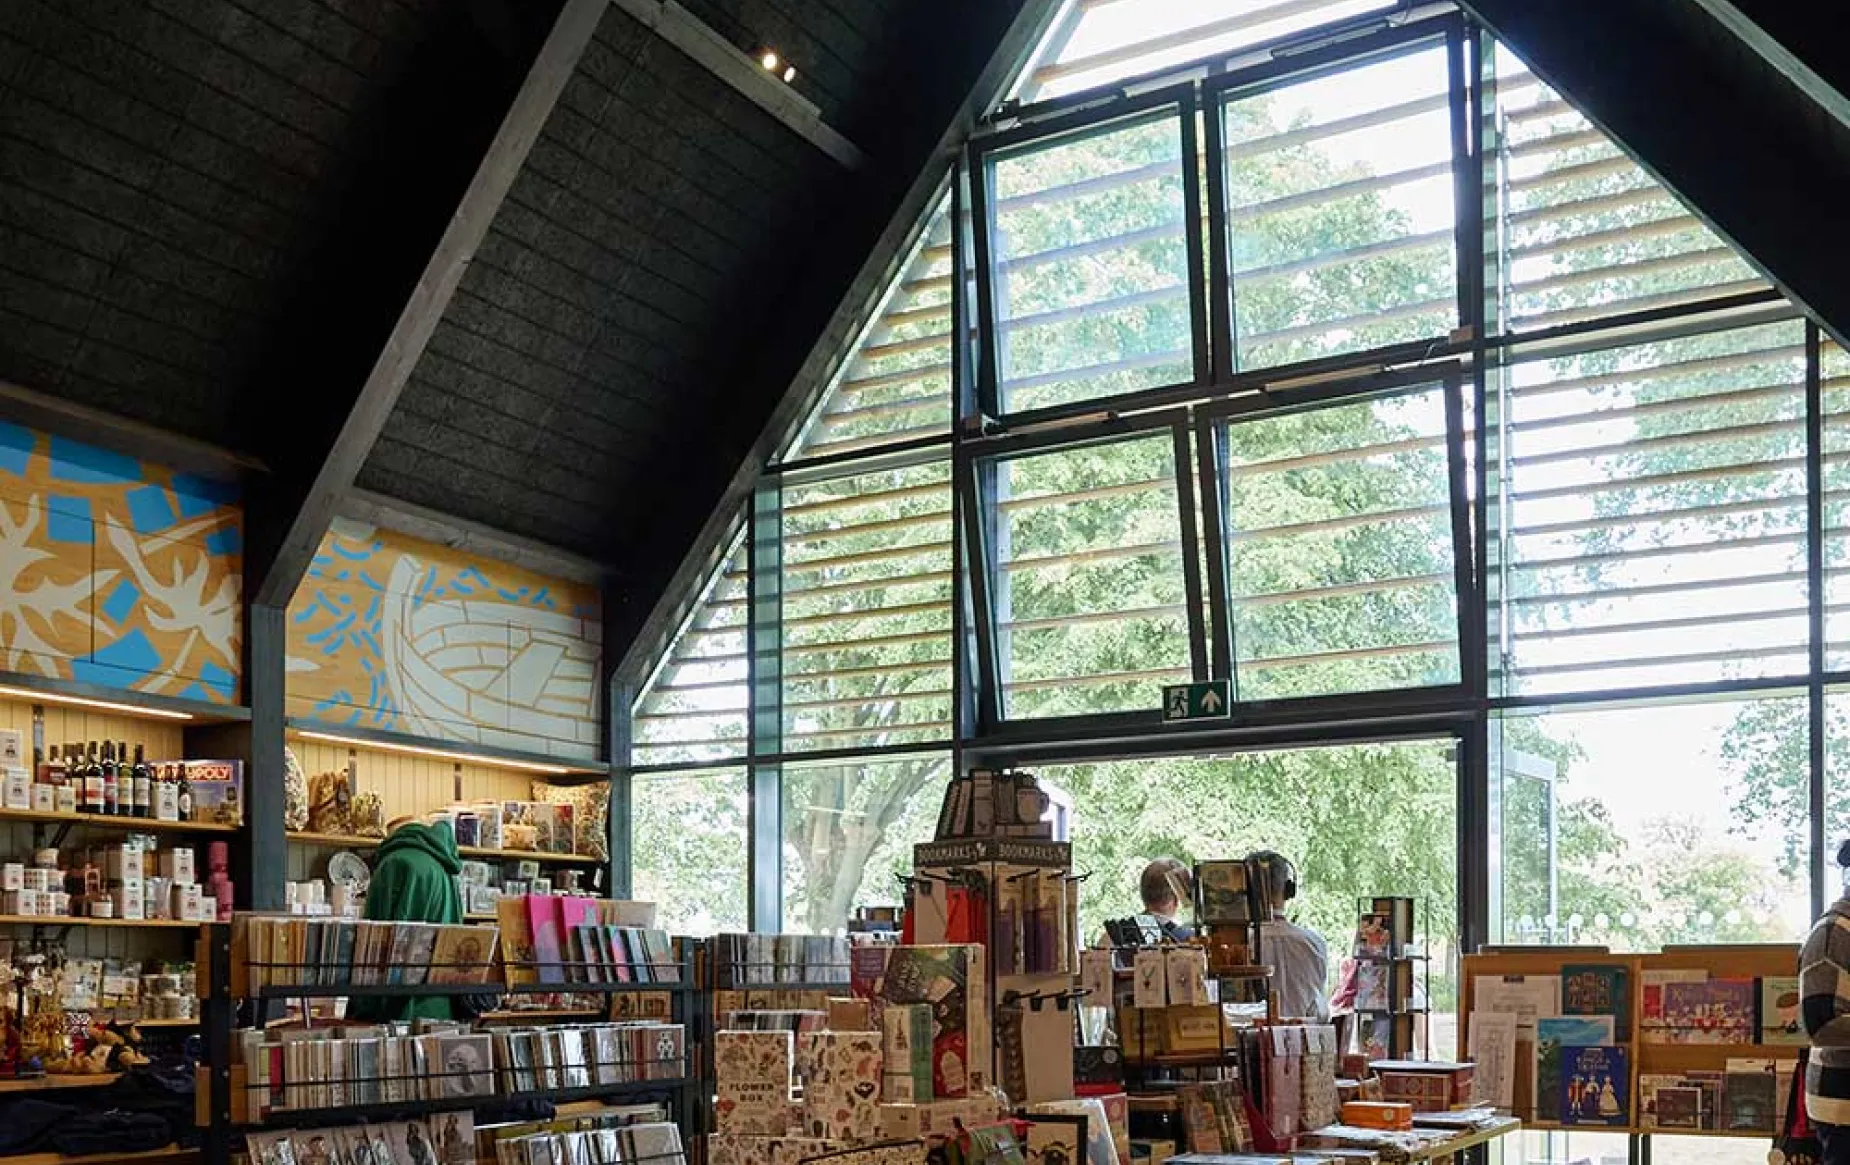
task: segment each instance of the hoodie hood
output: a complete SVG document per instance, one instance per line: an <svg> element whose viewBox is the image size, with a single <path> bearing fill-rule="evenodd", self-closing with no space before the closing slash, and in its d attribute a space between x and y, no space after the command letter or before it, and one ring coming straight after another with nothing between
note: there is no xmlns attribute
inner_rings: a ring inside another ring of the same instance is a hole
<svg viewBox="0 0 1850 1165"><path fill-rule="evenodd" d="M446 821L432 825L414 822L401 827L390 835L380 847L380 858L397 851L414 850L422 852L440 864L446 873L452 876L461 873L462 865L452 828Z"/></svg>

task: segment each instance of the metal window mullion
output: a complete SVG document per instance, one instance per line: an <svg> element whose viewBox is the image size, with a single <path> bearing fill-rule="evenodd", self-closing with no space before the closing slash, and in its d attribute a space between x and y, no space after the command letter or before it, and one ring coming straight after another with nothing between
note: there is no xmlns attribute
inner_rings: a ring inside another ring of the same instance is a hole
<svg viewBox="0 0 1850 1165"><path fill-rule="evenodd" d="M995 229L994 211L989 198L985 155L974 141L967 149L965 166L970 202L970 231L976 310L974 329L972 384L977 415L999 416L999 335L991 240Z"/></svg>
<svg viewBox="0 0 1850 1165"><path fill-rule="evenodd" d="M1206 564L1210 628L1210 678L1228 679L1236 701L1237 693L1228 591L1229 569L1224 538L1223 495L1218 420L1198 413L1190 419L1194 429L1196 452L1195 467L1200 487L1198 516L1207 551Z"/></svg>
<svg viewBox="0 0 1850 1165"><path fill-rule="evenodd" d="M954 465L966 586L959 598L971 623L974 660L961 678L970 684L976 737L988 734L1001 720L1001 679L997 662L995 614L990 591L999 574L986 532L987 522L984 507L985 492L981 485L982 463L967 454L959 454Z"/></svg>
<svg viewBox="0 0 1850 1165"><path fill-rule="evenodd" d="M1199 186L1201 170L1201 146L1197 124L1198 103L1196 91L1191 87L1178 103L1177 115L1181 141L1185 228L1184 235L1194 378L1197 384L1209 384L1213 375L1210 350L1207 311L1209 293L1203 251L1202 224L1202 198Z"/></svg>
<svg viewBox="0 0 1850 1165"><path fill-rule="evenodd" d="M971 302L974 292L971 254L973 220L970 213L972 195L971 168L967 161L956 166L953 176L951 200L951 234L952 266L951 275L953 431L960 423L981 418L979 382L984 362L975 344L975 338L983 333L983 328L973 325L979 305Z"/></svg>
<svg viewBox="0 0 1850 1165"><path fill-rule="evenodd" d="M1829 899L1826 872L1829 860L1825 827L1828 768L1827 704L1823 679L1826 669L1826 521L1824 509L1824 415L1821 332L1817 324L1808 320L1805 327L1806 370L1805 374L1807 550L1807 586L1809 641L1808 726L1808 806L1812 916L1821 916Z"/></svg>
<svg viewBox="0 0 1850 1165"><path fill-rule="evenodd" d="M1482 262L1481 189L1481 160L1474 131L1475 86L1470 83L1467 66L1468 38L1462 26L1448 31L1445 44L1448 75L1448 101L1454 189L1455 290L1457 298L1457 321L1460 328L1470 328L1474 339L1484 335L1480 326Z"/></svg>
<svg viewBox="0 0 1850 1165"><path fill-rule="evenodd" d="M1451 517L1453 572L1461 680L1468 691L1475 693L1483 689L1475 681L1479 672L1476 646L1482 639L1480 609L1474 597L1476 590L1472 559L1475 544L1466 476L1462 391L1464 383L1462 375L1455 371L1442 381L1446 426L1446 445Z"/></svg>
<svg viewBox="0 0 1850 1165"><path fill-rule="evenodd" d="M1206 627L1203 615L1203 581L1201 577L1200 539L1195 500L1194 474L1190 473L1192 448L1187 421L1178 420L1172 430L1177 513L1181 537L1185 596L1192 677L1196 682L1209 678L1209 662Z"/></svg>
<svg viewBox="0 0 1850 1165"><path fill-rule="evenodd" d="M750 657L747 843L748 924L751 930L775 932L781 929L782 901L782 821L781 768L774 758L782 754L782 479L769 476L762 478L753 493L748 532L748 593L751 599L747 649Z"/></svg>
<svg viewBox="0 0 1850 1165"><path fill-rule="evenodd" d="M1206 93L1204 97L1204 129L1207 164L1209 231L1209 314L1211 337L1212 381L1222 384L1233 376L1236 365L1233 352L1234 323L1232 310L1233 298L1228 250L1229 245L1224 132L1224 97L1218 93Z"/></svg>

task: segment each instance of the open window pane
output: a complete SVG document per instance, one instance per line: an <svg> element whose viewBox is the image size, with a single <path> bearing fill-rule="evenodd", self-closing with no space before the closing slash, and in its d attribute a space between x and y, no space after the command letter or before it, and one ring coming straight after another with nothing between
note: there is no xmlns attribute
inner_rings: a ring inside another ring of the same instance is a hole
<svg viewBox="0 0 1850 1165"><path fill-rule="evenodd" d="M1794 941L1809 925L1808 701L1799 696L1507 715L1492 723L1493 850L1501 867L1492 884L1492 933L1505 943L1605 945L1618 952L1653 951L1672 944Z"/></svg>
<svg viewBox="0 0 1850 1165"><path fill-rule="evenodd" d="M1445 336L1457 326L1454 192L1445 48L1435 46L1226 102L1223 121L1235 368L1244 369L1275 366L1411 340Z"/></svg>
<svg viewBox="0 0 1850 1165"><path fill-rule="evenodd" d="M1502 538L1493 549L1493 634L1502 646L1496 664L1508 692L1559 692L1803 673L1807 664L1803 325L1797 321L1706 333L1516 364L1503 370L1502 437L1492 471Z"/></svg>
<svg viewBox="0 0 1850 1165"><path fill-rule="evenodd" d="M1165 429L1159 435L1012 458L997 465L996 557L1001 569L994 590L1005 716L1033 717L1158 709L1164 683L1185 682L1191 675L1182 545L1172 435Z"/></svg>
<svg viewBox="0 0 1850 1165"><path fill-rule="evenodd" d="M1493 153L1485 167L1495 185L1486 198L1499 217L1492 235L1501 285L1493 285L1495 321L1505 330L1534 330L1768 287L1750 266L1571 104L1541 82L1506 47L1497 46Z"/></svg>
<svg viewBox="0 0 1850 1165"><path fill-rule="evenodd" d="M748 844L748 779L742 767L688 772L637 774L632 779L632 826L631 830L632 898L658 904L658 924L674 933L698 936L747 928Z"/></svg>
<svg viewBox="0 0 1850 1165"><path fill-rule="evenodd" d="M783 749L788 752L822 749L865 748L948 738L951 730L951 491L949 463L878 470L785 489L782 509Z"/></svg>
<svg viewBox="0 0 1850 1165"><path fill-rule="evenodd" d="M1005 152L989 160L991 252L995 345L1000 406L1005 413L1068 403L1194 380L1188 261L1184 230L1183 166L1179 115L1172 110L1137 121Z"/></svg>
<svg viewBox="0 0 1850 1165"><path fill-rule="evenodd" d="M635 704L632 720L632 763L639 765L685 764L744 757L747 750L748 685L747 628L748 617L745 551L742 540L708 581L704 595L669 648L668 655Z"/></svg>
<svg viewBox="0 0 1850 1165"><path fill-rule="evenodd" d="M950 757L943 753L920 753L831 763L786 765L782 772L785 895L784 930L815 934L841 932L856 907L901 903L903 889L895 875L911 871L913 844L933 838L938 810L951 775Z"/></svg>
<svg viewBox="0 0 1850 1165"><path fill-rule="evenodd" d="M1223 430L1224 524L1230 614L1239 698L1245 700L1391 689L1458 682L1460 671L1444 389L1428 385L1412 391L1227 424Z"/></svg>

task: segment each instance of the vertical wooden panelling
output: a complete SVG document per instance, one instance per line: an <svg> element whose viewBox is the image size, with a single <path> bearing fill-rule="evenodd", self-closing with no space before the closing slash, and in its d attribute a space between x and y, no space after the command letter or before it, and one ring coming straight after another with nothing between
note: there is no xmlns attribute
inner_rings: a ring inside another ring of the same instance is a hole
<svg viewBox="0 0 1850 1165"><path fill-rule="evenodd" d="M386 819L407 814L422 814L450 805L455 798L457 762L394 752L361 748L351 751L356 768L356 791L380 793ZM463 800L530 800L535 775L466 763L460 765ZM349 757L348 746L294 738L288 743L311 781L317 773L346 770Z"/></svg>

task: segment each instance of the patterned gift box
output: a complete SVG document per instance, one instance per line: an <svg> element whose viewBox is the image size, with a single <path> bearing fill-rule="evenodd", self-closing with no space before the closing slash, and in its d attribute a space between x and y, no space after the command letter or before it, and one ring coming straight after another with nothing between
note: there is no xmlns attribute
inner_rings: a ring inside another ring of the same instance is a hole
<svg viewBox="0 0 1850 1165"><path fill-rule="evenodd" d="M716 1124L718 1131L735 1135L778 1136L790 1132L790 1094L794 1047L792 1032L780 1031L721 1031L715 1034Z"/></svg>
<svg viewBox="0 0 1850 1165"><path fill-rule="evenodd" d="M948 1136L956 1131L960 1123L966 1127L994 1122L1002 1116L1005 1107L996 1091L990 1090L969 1097L952 1100L941 1100L923 1104L890 1103L879 1105L879 1136L888 1139L909 1139L934 1136Z"/></svg>
<svg viewBox="0 0 1850 1165"><path fill-rule="evenodd" d="M892 1102L924 1103L933 1100L932 1084L933 1018L931 1005L921 1003L888 1006L882 1014L884 1074L883 1081L883 1099Z"/></svg>
<svg viewBox="0 0 1850 1165"><path fill-rule="evenodd" d="M846 1147L839 1142L800 1137L743 1136L734 1134L716 1133L706 1139L708 1150L708 1165L795 1165L804 1160Z"/></svg>
<svg viewBox="0 0 1850 1165"><path fill-rule="evenodd" d="M805 1032L806 1057L812 1070L804 1085L804 1131L813 1138L854 1141L869 1140L877 1136L882 1067L881 1033L872 1032Z"/></svg>

